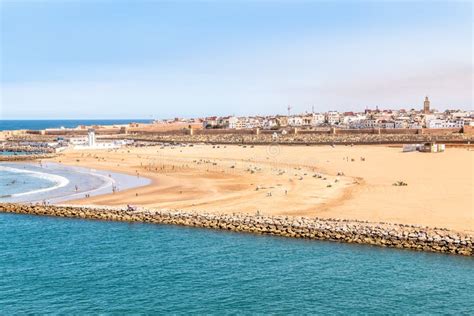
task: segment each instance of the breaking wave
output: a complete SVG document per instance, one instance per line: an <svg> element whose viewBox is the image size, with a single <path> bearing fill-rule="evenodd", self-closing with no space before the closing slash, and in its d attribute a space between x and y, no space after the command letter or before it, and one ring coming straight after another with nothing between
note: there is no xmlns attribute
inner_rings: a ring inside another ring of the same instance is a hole
<svg viewBox="0 0 474 316"><path fill-rule="evenodd" d="M38 189L20 193L12 194L11 193L10 197L16 197L34 194L46 192L54 190L60 188L64 187L69 184L69 180L67 178L57 175L46 173L41 172L15 168L4 166L0 166L0 172L2 171L14 173L20 173L27 174L32 177L40 179L46 180L55 184L46 188Z"/></svg>

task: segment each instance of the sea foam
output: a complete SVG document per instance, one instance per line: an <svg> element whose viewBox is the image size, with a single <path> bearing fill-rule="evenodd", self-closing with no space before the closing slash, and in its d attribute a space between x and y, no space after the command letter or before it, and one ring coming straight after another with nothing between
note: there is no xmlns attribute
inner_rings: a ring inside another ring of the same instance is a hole
<svg viewBox="0 0 474 316"><path fill-rule="evenodd" d="M53 185L49 187L40 189L33 190L29 191L10 195L10 197L16 197L46 192L50 191L64 187L69 184L69 180L67 178L57 175L30 170L14 168L5 166L0 166L0 172L4 171L6 172L27 174L32 177L49 181L53 183Z"/></svg>

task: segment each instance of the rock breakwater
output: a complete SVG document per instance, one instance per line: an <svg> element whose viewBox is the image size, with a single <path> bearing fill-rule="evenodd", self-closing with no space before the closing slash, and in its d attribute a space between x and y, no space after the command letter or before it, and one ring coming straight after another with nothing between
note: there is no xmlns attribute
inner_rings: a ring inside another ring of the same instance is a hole
<svg viewBox="0 0 474 316"><path fill-rule="evenodd" d="M306 217L266 216L242 214L215 214L188 212L169 210L140 209L134 210L119 208L92 206L44 205L6 203L0 203L0 212L11 213L89 219L180 225L185 226L218 229L231 231L273 235L287 237L335 241L425 251L446 253L470 256L474 256L474 236L463 234L440 228L431 228L412 225L407 225L384 223L373 223L350 220L313 218Z"/></svg>
<svg viewBox="0 0 474 316"><path fill-rule="evenodd" d="M23 155L6 155L4 156L0 155L0 162L6 162L25 161L31 161L52 158L56 156L55 154L25 154Z"/></svg>

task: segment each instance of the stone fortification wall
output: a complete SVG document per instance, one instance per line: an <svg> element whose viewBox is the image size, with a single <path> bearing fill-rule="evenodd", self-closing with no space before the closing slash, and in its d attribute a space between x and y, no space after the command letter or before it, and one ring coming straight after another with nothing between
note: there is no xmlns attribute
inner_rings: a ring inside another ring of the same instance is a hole
<svg viewBox="0 0 474 316"><path fill-rule="evenodd" d="M301 133L283 135L279 134L277 139L274 139L272 134L262 133L258 135L254 134L214 134L182 135L161 134L145 135L135 135L117 136L117 138L125 138L140 141L149 141L177 143L200 143L223 144L265 144L276 143L288 145L305 144L381 144L420 143L433 141L445 143L463 143L474 142L474 134L446 134L442 135L422 134L352 134ZM112 136L107 139L113 139Z"/></svg>

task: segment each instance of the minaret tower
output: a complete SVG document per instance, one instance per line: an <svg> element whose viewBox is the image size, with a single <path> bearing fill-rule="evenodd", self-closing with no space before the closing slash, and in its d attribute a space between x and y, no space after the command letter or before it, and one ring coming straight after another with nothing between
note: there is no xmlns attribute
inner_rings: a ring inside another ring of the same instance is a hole
<svg viewBox="0 0 474 316"><path fill-rule="evenodd" d="M428 96L426 96L425 99L423 109L423 113L425 114L429 114L430 112L430 102L428 98Z"/></svg>

